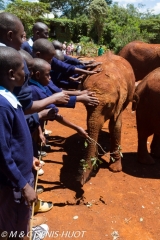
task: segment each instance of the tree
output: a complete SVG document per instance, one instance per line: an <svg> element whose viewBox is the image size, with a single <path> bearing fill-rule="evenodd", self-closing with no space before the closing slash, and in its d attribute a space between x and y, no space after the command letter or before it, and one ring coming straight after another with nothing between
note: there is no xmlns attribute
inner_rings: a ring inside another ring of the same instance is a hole
<svg viewBox="0 0 160 240"><path fill-rule="evenodd" d="M88 7L92 0L87 0L89 1L83 0L78 0L80 1L72 0L67 0L69 1L63 0L40 0L40 2L45 2L50 4L51 9L53 12L57 12L61 13L62 16L65 16L71 19L73 19L82 15L82 14L86 14L87 12Z"/></svg>
<svg viewBox="0 0 160 240"><path fill-rule="evenodd" d="M108 9L107 4L105 0L93 0L90 5L89 7L89 11L90 17L93 22L94 27L98 37L98 42L99 44L103 42L103 39L102 39L104 28L105 20L107 16L107 11Z"/></svg>
<svg viewBox="0 0 160 240"><path fill-rule="evenodd" d="M35 22L39 20L40 17L44 17L42 16L46 13L49 13L48 8L49 10L49 5L45 3L29 2L24 1L20 0L15 0L14 2L9 4L5 10L7 12L9 12L17 16L22 22L24 26L24 28L28 36L29 34L29 37L32 33L32 27Z"/></svg>
<svg viewBox="0 0 160 240"><path fill-rule="evenodd" d="M5 1L1 0L0 5L0 10L3 10L5 7L4 2Z"/></svg>
<svg viewBox="0 0 160 240"><path fill-rule="evenodd" d="M63 0L40 0L40 2L44 2L49 3L53 12L61 12L62 17L63 16L66 16L68 18L73 19L77 17L79 17L84 14L88 15L88 10L89 6L92 1L93 0L87 0L89 1L83 0L78 0L80 1L74 0L67 0L69 1ZM106 5L110 5L112 4L112 0L106 0L104 1L108 4Z"/></svg>
<svg viewBox="0 0 160 240"><path fill-rule="evenodd" d="M147 30L148 30L146 26L145 27L143 26L147 23L142 19L146 18L146 17L145 13L141 13L134 5L130 4L128 4L126 8L123 8L116 3L109 7L108 12L108 16L106 19L104 31L104 35L103 36L105 40L104 42L108 47L110 49L114 50L115 53L117 53L121 50L123 46L132 41L137 40L148 42L154 37L154 35L153 31L148 32ZM150 16L149 12L146 16Z"/></svg>

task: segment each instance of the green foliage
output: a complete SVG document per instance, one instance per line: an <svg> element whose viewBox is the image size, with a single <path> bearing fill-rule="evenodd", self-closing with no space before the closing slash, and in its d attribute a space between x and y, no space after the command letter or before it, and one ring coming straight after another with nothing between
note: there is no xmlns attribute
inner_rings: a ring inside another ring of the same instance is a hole
<svg viewBox="0 0 160 240"><path fill-rule="evenodd" d="M103 39L102 34L103 36L104 26L105 20L107 16L107 5L105 0L93 0L90 5L89 7L89 11L92 22L93 25L97 34L98 38L98 42L99 44L102 43Z"/></svg>
<svg viewBox="0 0 160 240"><path fill-rule="evenodd" d="M89 1L83 0L76 1L74 0L67 0L69 1L61 0L40 0L40 2L45 2L49 3L53 12L61 12L61 15L71 19L73 19L80 16L84 14L87 14L88 10L88 8L92 0L87 0Z"/></svg>
<svg viewBox="0 0 160 240"><path fill-rule="evenodd" d="M87 55L92 57L97 55L97 50L100 44L103 45L103 49L106 50L110 49L117 53L129 42L136 40L141 40L147 42L156 43L160 43L160 15L154 15L152 11L140 12L140 9L143 8L143 4L139 5L139 8L134 7L132 4L128 4L126 8L119 6L117 2L113 4L111 0L92 0L86 1L82 0L78 1L72 0L67 1L61 0L43 0L39 3L28 2L20 0L10 0L10 3L5 10L14 14L20 18L23 24L28 36L32 35L32 26L37 21L41 21L47 24L50 28L50 39L57 39L62 42L64 41L70 42L71 40L75 43L80 42L82 47L82 55ZM62 16L51 19L43 17L44 13L49 13L50 5L54 11L62 11ZM2 0L0 2L0 8L3 9L6 1Z"/></svg>
<svg viewBox="0 0 160 240"><path fill-rule="evenodd" d="M121 7L116 3L109 7L108 14L108 16L105 23L105 28L103 36L104 40L104 43L108 45L110 49L111 49L116 53L118 53L123 47L125 45L130 42L134 40L141 40L147 42L149 42L153 37L153 33L148 33L146 28L141 28L142 19L145 17L144 14L140 13L138 9L133 6L132 4L128 4L126 8Z"/></svg>
<svg viewBox="0 0 160 240"><path fill-rule="evenodd" d="M29 2L24 1L20 0L15 0L14 2L9 4L5 10L7 12L9 12L16 15L22 22L24 26L26 32L28 36L32 35L32 30L33 24L41 18L45 13L49 13L48 8L49 10L49 5L45 3Z"/></svg>

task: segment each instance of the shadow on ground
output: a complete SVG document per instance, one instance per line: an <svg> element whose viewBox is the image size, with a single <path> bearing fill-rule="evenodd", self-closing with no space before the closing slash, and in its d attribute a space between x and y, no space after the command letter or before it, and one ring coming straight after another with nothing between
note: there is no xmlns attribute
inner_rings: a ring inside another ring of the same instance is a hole
<svg viewBox="0 0 160 240"><path fill-rule="evenodd" d="M61 148L57 151L67 152L67 155L63 155L63 163L56 163L59 164L63 164L60 173L60 181L57 185L57 188L68 188L76 192L76 198L81 198L84 192L80 183L76 180L79 173L80 164L80 160L84 158L85 151L86 151L84 142L86 141L77 134L75 134L65 139L64 137L55 136L49 138L49 143L53 146L58 146ZM157 159L155 165L144 165L140 164L137 160L137 154L132 152L127 153L123 153L123 157L122 162L123 172L134 177L147 178L160 179L160 160ZM98 142L107 153L109 152L110 144L110 136L108 132L100 131ZM99 157L102 161L102 164L100 164L98 169L92 173L91 177L95 177L98 172L100 168L108 169L108 163ZM102 151L99 147L99 153L102 154Z"/></svg>

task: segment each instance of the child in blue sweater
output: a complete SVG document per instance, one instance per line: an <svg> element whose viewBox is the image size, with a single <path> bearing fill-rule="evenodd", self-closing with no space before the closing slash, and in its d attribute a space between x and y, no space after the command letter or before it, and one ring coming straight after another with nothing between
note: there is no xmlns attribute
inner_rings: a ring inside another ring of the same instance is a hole
<svg viewBox="0 0 160 240"><path fill-rule="evenodd" d="M32 70L33 74L32 75L32 79L29 80L30 86L32 88L32 92L33 100L40 100L49 96L49 94L52 95L52 93L50 93L46 90L45 85L46 87L49 83L50 81L50 73L51 67L49 63L42 59L36 58L35 57ZM72 123L66 119L58 113L58 109L54 104L47 106L50 108L52 107L55 111L55 120L62 124L75 130L79 133L82 137L87 138L88 136L87 132L82 128Z"/></svg>
<svg viewBox="0 0 160 240"><path fill-rule="evenodd" d="M30 206L38 199L33 188L33 177L32 173L33 161L32 140L24 115L21 105L15 96L12 94L14 87L22 86L24 82L24 64L22 58L18 52L12 48L8 47L0 47L0 121L0 130L1 134L0 141L0 231L7 231L8 233L17 231L17 235L23 231L26 236L28 229L27 230L30 214ZM34 161L34 169L36 163Z"/></svg>
<svg viewBox="0 0 160 240"><path fill-rule="evenodd" d="M46 39L39 39L35 41L33 45L33 56L36 57L43 59L49 63L51 63L51 62L53 57L55 53L55 50L51 42L50 42ZM81 102L87 105L96 106L100 103L99 102L94 93L87 90L81 91L62 91L63 90L59 88L59 90L67 94L70 95L70 100L72 96L73 98L74 96L74 106L76 102ZM72 66L68 64L62 66L64 63L56 59L58 65L54 66L54 70L62 72L66 71L66 75L70 74L72 75L76 73L79 73L84 74L82 73L94 74L100 71L101 70L95 71L88 71L81 69L79 69L74 66ZM51 70L53 66L51 64Z"/></svg>

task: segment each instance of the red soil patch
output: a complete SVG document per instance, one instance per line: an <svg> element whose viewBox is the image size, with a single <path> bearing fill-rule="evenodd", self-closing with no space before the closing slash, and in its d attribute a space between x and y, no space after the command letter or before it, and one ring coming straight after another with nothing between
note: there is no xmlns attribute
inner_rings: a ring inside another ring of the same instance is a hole
<svg viewBox="0 0 160 240"><path fill-rule="evenodd" d="M43 200L53 201L54 205L53 209L46 213L37 215L44 215L48 219L47 223L50 228L50 235L46 239L70 239L103 240L156 240L160 240L160 194L159 189L160 167L160 162L157 158L155 166L148 166L138 163L136 154L137 146L137 136L135 114L131 112L131 105L129 105L123 114L122 141L122 152L124 157L122 161L123 171L119 173L113 173L108 170L108 166L106 161L101 165L99 170L96 175L89 180L82 188L76 188L73 176L75 172L76 165L76 161L83 158L84 146L84 140L80 137L72 130L59 124L55 121L49 122L46 128L53 131L49 141L52 149L44 159L46 163L44 167L45 174L39 178L39 184L43 185L46 191L38 196ZM86 111L84 106L79 102L74 109L60 109L60 113L78 125L83 126L86 130ZM108 131L108 123L105 124L100 134L99 142L106 151L108 151L109 136ZM148 140L148 147L151 140L151 136ZM75 215L79 218L74 219Z"/></svg>

